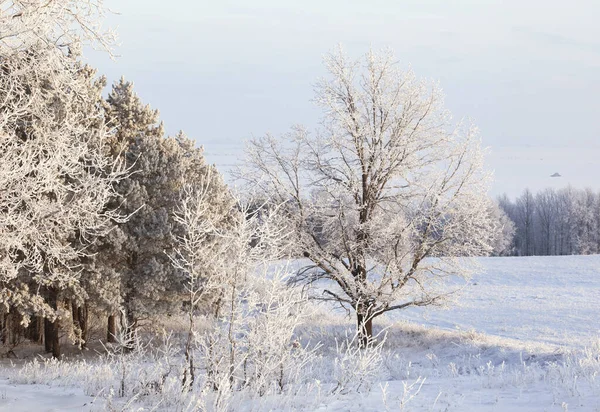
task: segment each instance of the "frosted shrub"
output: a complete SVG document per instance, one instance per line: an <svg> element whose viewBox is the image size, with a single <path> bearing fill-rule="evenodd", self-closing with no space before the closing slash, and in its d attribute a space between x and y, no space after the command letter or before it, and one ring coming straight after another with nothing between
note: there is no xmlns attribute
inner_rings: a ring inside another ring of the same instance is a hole
<svg viewBox="0 0 600 412"><path fill-rule="evenodd" d="M594 342L581 350L569 352L565 354L561 362L550 362L547 366L548 371L545 378L552 384L556 393L564 393L570 396L581 396L582 388L591 389L594 394L600 394L600 380L597 378L600 373L600 342Z"/></svg>
<svg viewBox="0 0 600 412"><path fill-rule="evenodd" d="M283 279L283 271L272 274L265 273L253 279L252 287L245 286L236 291L233 300L224 305L222 313L214 322L214 331L199 337L197 343L202 363L206 370L208 387L217 392L220 397L214 400L217 404L232 395L232 391L244 391L252 397L276 393L280 394L292 389L291 384L305 382L304 372L313 359L316 347L309 349L294 339L294 330L303 321L306 299L295 290L288 288Z"/></svg>
<svg viewBox="0 0 600 412"><path fill-rule="evenodd" d="M92 396L104 396L108 393L107 389L113 385L117 376L113 363L104 362L92 363L84 361L70 361L60 360L53 358L35 358L34 360L25 364L13 373L11 377L12 382L24 384L51 384L63 386L80 386L86 394Z"/></svg>
<svg viewBox="0 0 600 412"><path fill-rule="evenodd" d="M398 404L398 409L405 412L407 404L413 400L419 393L426 379L420 377L411 383L404 381L402 382L403 386L402 396L397 398ZM394 408L390 408L389 402L388 385L387 383L384 385L379 384L382 392L382 400L386 410L397 410Z"/></svg>
<svg viewBox="0 0 600 412"><path fill-rule="evenodd" d="M373 385L381 379L383 372L383 362L382 349L385 342L385 336L381 339L366 347L362 348L359 344L359 334L355 333L351 338L347 337L341 342L336 339L336 353L334 361L334 377L336 385L332 393L338 393L345 394L353 392L370 392Z"/></svg>
<svg viewBox="0 0 600 412"><path fill-rule="evenodd" d="M426 379L419 377L413 382L409 383L405 381L403 383L403 392L402 396L399 401L399 407L400 411L404 411L408 403L412 401L419 393Z"/></svg>
<svg viewBox="0 0 600 412"><path fill-rule="evenodd" d="M185 235L178 238L178 247L171 259L174 266L185 274L187 282L185 286L189 299L187 342L185 348L184 390L199 390L206 393L207 406L216 410L227 410L234 398L243 392L246 396L259 397L286 391L290 383L302 381L302 371L312 358L313 352L294 340L294 331L304 320L306 297L298 290L287 285L290 274L286 267L273 271L264 263L284 257L288 234L272 210L249 210L240 205L238 214L212 210L210 206L212 187L208 176L199 187L189 187L184 190L185 196L175 218L185 229ZM211 313L204 316L204 323L212 324L208 333L197 333L199 303L205 301L212 303ZM197 369L203 370L204 376L196 376Z"/></svg>
<svg viewBox="0 0 600 412"><path fill-rule="evenodd" d="M254 315L249 318L247 338L247 356L251 361L245 363L245 381L259 393L263 393L270 388L280 393L292 382L302 382L302 373L304 366L311 362L314 351L302 346L299 341L293 339L296 327L302 323L306 312L307 301L296 289L287 287L284 281L284 272L278 272L270 278L266 277L261 277L254 298L260 303Z"/></svg>

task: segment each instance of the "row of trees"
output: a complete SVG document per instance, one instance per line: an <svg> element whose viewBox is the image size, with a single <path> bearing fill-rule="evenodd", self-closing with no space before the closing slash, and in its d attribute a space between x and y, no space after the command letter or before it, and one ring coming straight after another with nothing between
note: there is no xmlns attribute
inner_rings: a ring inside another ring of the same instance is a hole
<svg viewBox="0 0 600 412"><path fill-rule="evenodd" d="M45 326L37 324L31 333L33 337L45 332L47 346L59 347L58 319L60 292L76 298L84 295L80 280L80 260L84 255L85 247L92 239L107 233L114 222L122 219L120 213L105 206L115 194L114 183L124 177L126 172L118 163L104 153L104 144L110 133L102 116L100 84L95 80L93 71L79 63L76 58L82 43L94 37L95 16L99 10L94 2L15 2L2 3L0 49L0 301L2 307L4 330L8 324L27 326L33 316L45 320Z"/></svg>
<svg viewBox="0 0 600 412"><path fill-rule="evenodd" d="M515 230L514 238L510 247L505 250L504 254L521 256L542 255L556 255L591 254L600 253L600 193L596 193L589 189L583 190L569 187L558 190L549 188L534 194L528 189L513 202L505 194L498 199L498 204L505 214L514 222Z"/></svg>
<svg viewBox="0 0 600 412"><path fill-rule="evenodd" d="M106 100L102 95L106 81L96 77L96 71L79 61L81 47L87 43L109 49L113 39L112 33L100 31L100 18L104 12L101 1L53 0L41 2L6 2L0 14L0 178L0 306L2 314L3 342L14 338L8 332L25 333L33 340L43 340L55 357L60 356L61 321L72 318L74 339L85 344L89 308L109 314L109 340L115 332L115 312L124 311L124 325L134 329L139 320L152 314L165 313L182 305L178 296L183 290L183 274L174 268L169 258L182 231L173 214L182 200L182 187L209 184L216 192L229 193L218 173L208 173L213 168L205 164L201 150L182 133L166 139L157 112L142 104L131 84L122 79L114 85ZM224 209L232 209L231 201L222 195ZM215 197L213 207L220 207Z"/></svg>

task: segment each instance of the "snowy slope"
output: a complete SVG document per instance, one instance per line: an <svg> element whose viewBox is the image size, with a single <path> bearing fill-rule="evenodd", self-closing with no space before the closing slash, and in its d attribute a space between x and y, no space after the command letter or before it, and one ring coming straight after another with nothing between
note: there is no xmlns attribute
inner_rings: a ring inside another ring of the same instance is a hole
<svg viewBox="0 0 600 412"><path fill-rule="evenodd" d="M388 315L390 319L404 319L429 326L450 329L473 330L492 335L520 340L576 347L581 347L600 337L600 324L597 320L600 312L600 255L588 256L479 258L484 271L473 278L472 284L463 291L456 304L445 310L433 308L414 308Z"/></svg>

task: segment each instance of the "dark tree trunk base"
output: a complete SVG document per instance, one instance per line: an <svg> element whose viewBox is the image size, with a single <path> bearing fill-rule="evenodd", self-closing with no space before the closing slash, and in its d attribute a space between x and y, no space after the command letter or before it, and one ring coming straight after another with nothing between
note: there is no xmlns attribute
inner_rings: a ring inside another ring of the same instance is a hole
<svg viewBox="0 0 600 412"><path fill-rule="evenodd" d="M53 340L53 330L52 323L49 319L44 319L44 344L45 350L48 354L52 352Z"/></svg>
<svg viewBox="0 0 600 412"><path fill-rule="evenodd" d="M80 331L81 331L82 347L86 347L88 338L88 306L86 302L82 307L77 307L77 314Z"/></svg>
<svg viewBox="0 0 600 412"><path fill-rule="evenodd" d="M46 352L51 352L54 358L59 358L61 354L60 339L60 328L59 319L55 318L53 322L48 319L44 319L44 343ZM54 288L48 288L48 305L55 311L57 311L58 306L58 291Z"/></svg>
<svg viewBox="0 0 600 412"><path fill-rule="evenodd" d="M107 342L111 343L115 343L116 341L116 321L115 316L116 315L112 314L108 316L107 333Z"/></svg>
<svg viewBox="0 0 600 412"><path fill-rule="evenodd" d="M357 312L357 323L358 339L358 343L360 348L365 348L369 346L373 342L372 323L372 317L367 317L366 315Z"/></svg>
<svg viewBox="0 0 600 412"><path fill-rule="evenodd" d="M53 327L52 342L52 357L58 359L59 359L61 355L60 336L60 327L58 318L53 322L52 327Z"/></svg>

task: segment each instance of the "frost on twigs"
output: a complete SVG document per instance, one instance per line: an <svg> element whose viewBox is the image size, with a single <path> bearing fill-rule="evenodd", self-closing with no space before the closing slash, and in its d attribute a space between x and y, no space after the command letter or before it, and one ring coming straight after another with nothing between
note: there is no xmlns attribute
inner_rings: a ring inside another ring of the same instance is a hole
<svg viewBox="0 0 600 412"><path fill-rule="evenodd" d="M56 308L41 295L64 291L79 300L85 296L80 284L80 258L88 254L87 246L96 238L109 230L113 221L125 219L118 211L105 207L114 194L114 184L125 176L120 163L107 157L106 142L111 132L105 125L101 108L103 80L96 80L94 71L76 60L79 44L88 41L107 46L112 40L99 31L94 13L101 13L101 3L93 1L52 1L3 2L0 14L0 127L0 279L1 286L0 303L7 312L11 306L24 315L23 322L27 323L31 312L53 319Z"/></svg>
<svg viewBox="0 0 600 412"><path fill-rule="evenodd" d="M383 362L382 349L386 340L386 335L383 330L374 338L372 343L365 348L360 348L358 344L359 334L355 333L349 337L346 332L346 338L340 341L336 339L336 352L334 362L334 377L336 385L332 392L335 393L346 394L354 392L362 393L366 393L370 392L374 384L380 381L383 375Z"/></svg>
<svg viewBox="0 0 600 412"><path fill-rule="evenodd" d="M72 53L80 50L82 45L88 45L111 53L116 41L116 33L109 28L104 28L102 22L107 11L102 0L29 0L25 1L9 0L1 0L0 5L0 53L4 56L9 55L13 52L38 48L44 46Z"/></svg>
<svg viewBox="0 0 600 412"><path fill-rule="evenodd" d="M324 63L329 75L317 83L315 101L323 111L322 127L311 133L299 125L280 138L269 135L250 141L247 165L240 176L252 189L267 194L279 208L293 234L295 257L306 257L310 263L297 273L294 282L312 286L317 299L332 301L356 313L361 345L366 345L372 333L372 320L385 312L406 307L438 304L458 288L448 286L449 278L470 276L471 266L463 257L485 255L491 251L490 238L496 227L488 211L487 191L489 176L483 168L483 154L477 128L467 122L454 123L448 111L444 108L443 95L438 85L420 79L410 70L401 70L391 52L370 52L357 61L350 60L340 49L325 56Z"/></svg>
<svg viewBox="0 0 600 412"><path fill-rule="evenodd" d="M179 247L172 259L173 265L184 272L187 278L186 288L189 295L188 326L188 338L185 347L186 365L182 384L189 390L198 384L198 369L205 372L200 381L212 400L213 407L218 410L226 409L233 396L239 391L259 397L275 393L282 393L303 382L303 375L314 354L314 350L294 340L295 329L304 321L306 298L295 288L289 288L287 284L289 273L285 268L274 270L266 262L281 258L284 245L289 234L272 211L258 209L251 212L241 204L235 213L211 210L208 184L200 189L189 188L184 191L185 197L175 219L186 228L185 235L179 238ZM203 299L211 302L209 314L199 315L198 307ZM197 333L196 326L199 316L210 325L204 333ZM229 220L229 224L223 225L223 219Z"/></svg>

